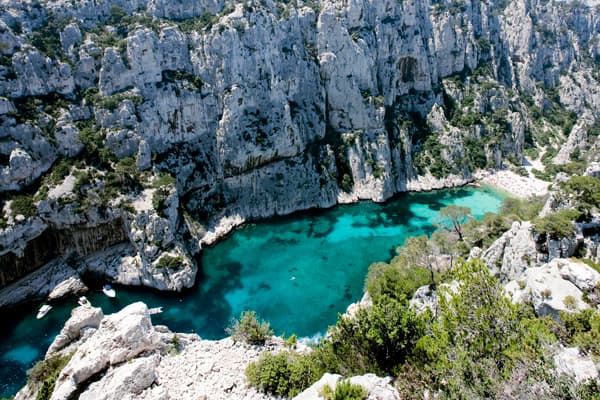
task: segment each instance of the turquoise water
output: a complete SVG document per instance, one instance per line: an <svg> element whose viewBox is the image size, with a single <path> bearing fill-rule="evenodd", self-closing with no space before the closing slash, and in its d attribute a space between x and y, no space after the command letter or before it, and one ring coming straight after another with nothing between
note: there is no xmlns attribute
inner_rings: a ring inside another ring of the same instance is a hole
<svg viewBox="0 0 600 400"><path fill-rule="evenodd" d="M365 202L330 209L295 213L289 216L272 218L263 222L247 224L213 247L205 249L202 258L202 271L194 288L183 293L174 294L162 293L146 289L117 287L117 299L107 299L98 288L87 295L92 304L103 308L105 314L112 313L135 301L142 300L151 307L164 306L164 313L152 317L155 324L167 324L173 331L194 332L205 338L214 339L225 337L224 330L231 318L246 309L256 310L261 316L269 321L277 334L294 333L301 337L311 337L324 333L329 325L334 324L338 313L344 311L349 304L360 299L368 266L374 261L388 261L407 237L433 233L432 221L442 207L453 204L470 207L477 218L485 213L498 211L504 195L489 189L478 189L470 187L426 193L404 194L384 204ZM76 299L69 299L55 306L43 320L35 320L37 305L20 307L0 315L3 322L0 332L0 397L13 395L25 382L25 371L37 360L41 358L76 304Z"/></svg>

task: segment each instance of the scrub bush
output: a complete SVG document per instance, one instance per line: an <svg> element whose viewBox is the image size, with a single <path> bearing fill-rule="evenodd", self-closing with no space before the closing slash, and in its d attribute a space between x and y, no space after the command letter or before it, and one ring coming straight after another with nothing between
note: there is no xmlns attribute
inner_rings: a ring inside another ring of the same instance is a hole
<svg viewBox="0 0 600 400"><path fill-rule="evenodd" d="M234 342L243 341L249 344L256 345L263 345L269 336L273 335L273 333L268 322L263 321L259 321L257 314L253 311L243 311L241 314L239 319L233 319L230 327L225 330L232 338Z"/></svg>

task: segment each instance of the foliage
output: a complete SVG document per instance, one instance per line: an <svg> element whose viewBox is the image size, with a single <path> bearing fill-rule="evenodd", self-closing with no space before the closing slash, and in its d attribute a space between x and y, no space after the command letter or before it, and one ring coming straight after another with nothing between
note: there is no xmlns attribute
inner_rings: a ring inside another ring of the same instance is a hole
<svg viewBox="0 0 600 400"><path fill-rule="evenodd" d="M174 82L183 80L188 82L194 86L197 90L201 90L203 85L202 79L200 77L186 71L179 70L173 71L175 70L166 70L162 72L163 78L163 82Z"/></svg>
<svg viewBox="0 0 600 400"><path fill-rule="evenodd" d="M375 263L370 266L365 283L365 288L373 299L377 300L383 296L387 296L395 298L402 296L410 298L418 288L431 283L430 275L430 271L420 266L410 266L397 257L388 264L384 263Z"/></svg>
<svg viewBox="0 0 600 400"><path fill-rule="evenodd" d="M527 316L520 315L521 311L505 296L502 286L490 273L488 267L479 260L475 259L468 262L461 261L453 268L452 273L458 284L455 288L439 288L439 314L437 319L432 321L429 327L430 333L418 340L412 361L417 368L422 368L430 373L431 383L450 398L494 398L500 382L509 375L517 360L541 357L543 344L555 339L545 324L534 318L534 322Z"/></svg>
<svg viewBox="0 0 600 400"><path fill-rule="evenodd" d="M524 200L513 197L506 197L503 201L500 211L501 215L509 216L513 216L522 221L526 221L533 220L539 213L542 209L545 202L545 197L534 197Z"/></svg>
<svg viewBox="0 0 600 400"><path fill-rule="evenodd" d="M206 12L200 16L196 18L190 19L186 19L180 22L179 21L179 26L182 31L186 32L197 31L201 31L207 29L211 29L213 25L219 21L219 16Z"/></svg>
<svg viewBox="0 0 600 400"><path fill-rule="evenodd" d="M321 396L325 398L325 400L367 400L368 393L366 389L359 385L351 384L349 380L342 380L338 382L334 390L328 385L324 386L319 394Z"/></svg>
<svg viewBox="0 0 600 400"><path fill-rule="evenodd" d="M580 212L575 210L568 209L548 214L543 217L537 218L534 222L534 230L539 234L543 234L555 239L566 237L572 235L574 231L573 221L574 221L580 216Z"/></svg>
<svg viewBox="0 0 600 400"><path fill-rule="evenodd" d="M477 246L481 248L487 248L498 238L512 226L513 219L509 217L492 213L486 213L480 222L474 219L472 219L463 225L463 229L466 242L471 246Z"/></svg>
<svg viewBox="0 0 600 400"><path fill-rule="evenodd" d="M156 177L152 183L152 187L158 188L162 186L173 185L176 183L176 179L167 173L162 172L164 173L161 173Z"/></svg>
<svg viewBox="0 0 600 400"><path fill-rule="evenodd" d="M523 166L519 166L513 169L512 170L512 171L519 175L524 177L528 177L529 176L529 172Z"/></svg>
<svg viewBox="0 0 600 400"><path fill-rule="evenodd" d="M22 215L27 218L34 217L37 213L37 208L35 204L33 195L27 194L20 194L13 198L11 205L11 209L13 216Z"/></svg>
<svg viewBox="0 0 600 400"><path fill-rule="evenodd" d="M141 188L141 177L139 169L137 167L135 159L132 157L125 157L118 160L114 167L114 174L119 186L128 188L133 189L137 189Z"/></svg>
<svg viewBox="0 0 600 400"><path fill-rule="evenodd" d="M329 371L336 371L345 375L372 372L379 374L385 374L394 373L404 362L410 354L415 343L423 334L423 324L421 319L409 308L408 301L403 295L390 296L384 295L373 302L373 306L366 308L360 308L353 317L340 317L336 325L329 330L329 340L322 344L322 355Z"/></svg>
<svg viewBox="0 0 600 400"><path fill-rule="evenodd" d="M79 130L78 138L85 147L83 156L86 161L94 165L100 165L107 166L112 161L116 159L112 151L106 147L104 143L105 137L104 133L95 126L95 120L90 120L86 121L82 121L76 124Z"/></svg>
<svg viewBox="0 0 600 400"><path fill-rule="evenodd" d="M296 334L291 334L287 339L286 338L284 343L285 345L285 346L290 348L295 349L297 345L297 336Z"/></svg>
<svg viewBox="0 0 600 400"><path fill-rule="evenodd" d="M441 209L437 216L434 224L440 228L455 232L458 236L459 240L463 240L463 234L462 227L468 220L472 218L471 209L467 207L454 205L450 205Z"/></svg>
<svg viewBox="0 0 600 400"><path fill-rule="evenodd" d="M154 192L152 198L152 206L160 215L164 216L163 212L166 208L166 201L170 193L168 189L162 187L158 187Z"/></svg>
<svg viewBox="0 0 600 400"><path fill-rule="evenodd" d="M56 380L61 371L66 365L72 357L73 353L64 356L57 354L53 355L46 359L38 362L29 370L27 371L28 385L31 388L39 388L36 398L36 400L46 400L50 399L55 387Z"/></svg>
<svg viewBox="0 0 600 400"><path fill-rule="evenodd" d="M403 246L397 248L398 257L400 262L410 267L416 267L425 268L430 271L430 284L434 286L435 282L432 259L433 247L426 235L415 237L410 237L406 239ZM412 296L412 293L407 293L407 297Z"/></svg>
<svg viewBox="0 0 600 400"><path fill-rule="evenodd" d="M563 323L567 333L567 341L569 345L578 347L584 352L592 354L596 356L600 356L600 315L596 310L588 309L577 313L568 313L564 312L560 313L560 318Z"/></svg>
<svg viewBox="0 0 600 400"><path fill-rule="evenodd" d="M267 352L262 355L258 361L250 363L246 369L246 376L249 382L260 390L264 392L282 396L291 397L299 393L319 379L324 372L314 354L301 355L296 353L284 351L277 354Z"/></svg>
<svg viewBox="0 0 600 400"><path fill-rule="evenodd" d="M60 33L69 22L69 20L64 18L59 18L49 15L41 26L32 32L31 39L31 44L50 58L56 58L62 55L62 48L60 40Z"/></svg>
<svg viewBox="0 0 600 400"><path fill-rule="evenodd" d="M182 257L178 256L163 255L159 260L156 265L156 268L166 268L175 270L180 268L183 261Z"/></svg>
<svg viewBox="0 0 600 400"><path fill-rule="evenodd" d="M575 208L583 215L589 218L594 210L600 209L600 179L598 178L587 176L575 176L560 185L561 191L567 196L576 202Z"/></svg>
<svg viewBox="0 0 600 400"><path fill-rule="evenodd" d="M230 326L225 331L233 338L234 342L243 341L249 344L256 345L263 345L266 341L267 338L273 334L273 332L270 328L270 323L263 321L259 321L257 314L253 311L243 311L241 314L239 319L233 319Z"/></svg>
<svg viewBox="0 0 600 400"><path fill-rule="evenodd" d="M64 178L69 175L72 164L72 161L67 158L62 158L56 161L52 167L50 174L44 178L44 183L51 185L57 185L63 182Z"/></svg>

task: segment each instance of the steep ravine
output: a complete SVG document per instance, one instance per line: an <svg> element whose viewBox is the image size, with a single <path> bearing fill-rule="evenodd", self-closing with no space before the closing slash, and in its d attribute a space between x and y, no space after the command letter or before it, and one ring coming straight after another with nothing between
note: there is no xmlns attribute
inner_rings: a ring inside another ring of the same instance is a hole
<svg viewBox="0 0 600 400"><path fill-rule="evenodd" d="M1 242L9 244L4 249L18 254L50 225L77 232L79 226L96 226L117 215L123 222L123 230L135 249L127 264L109 277L120 282L176 290L193 285L196 268L193 255L243 221L361 199L384 200L398 192L460 185L471 180L476 170L499 167L506 159L519 166L524 151L557 150L566 142L560 156L568 160L571 153L590 161L599 157L590 130L600 109L598 86L598 8L593 2L499 1L335 1L286 3L268 0L258 1L80 1L76 5L60 0L28 1L0 0L0 162L0 190L4 191ZM24 213L11 201L25 188L35 211ZM109 242L122 241L120 227ZM5 281L21 274L5 270ZM179 262L179 271L160 267Z"/></svg>

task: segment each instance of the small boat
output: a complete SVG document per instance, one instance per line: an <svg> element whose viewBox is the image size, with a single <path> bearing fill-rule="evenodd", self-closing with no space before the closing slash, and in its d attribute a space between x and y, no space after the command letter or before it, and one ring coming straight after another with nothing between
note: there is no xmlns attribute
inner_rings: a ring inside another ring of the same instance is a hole
<svg viewBox="0 0 600 400"><path fill-rule="evenodd" d="M45 304L41 306L36 316L37 319L40 319L44 317L52 308L52 306L50 305Z"/></svg>
<svg viewBox="0 0 600 400"><path fill-rule="evenodd" d="M151 308L148 310L150 315L158 314L163 312L162 308L163 308L162 306L160 307Z"/></svg>
<svg viewBox="0 0 600 400"><path fill-rule="evenodd" d="M112 286L108 284L104 285L102 290L105 295L110 298L114 298L116 297L116 293Z"/></svg>
<svg viewBox="0 0 600 400"><path fill-rule="evenodd" d="M91 306L91 305L89 301L85 296L81 296L78 300L78 304L81 306Z"/></svg>

